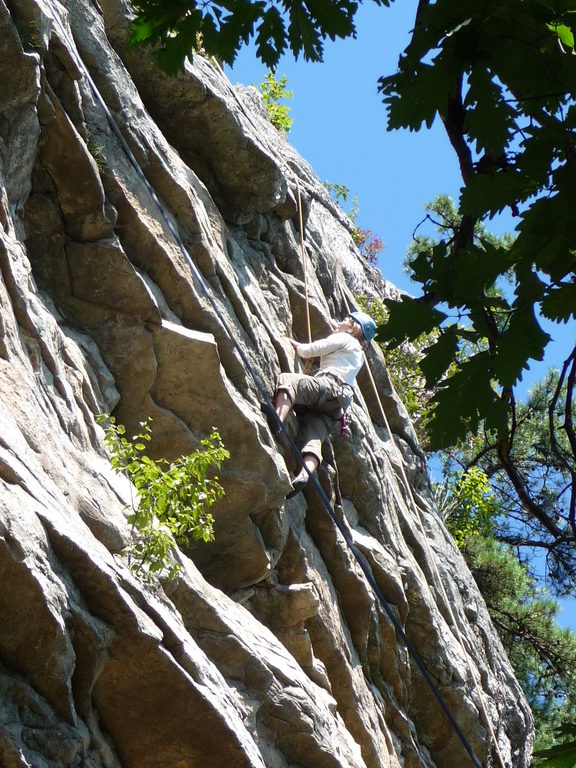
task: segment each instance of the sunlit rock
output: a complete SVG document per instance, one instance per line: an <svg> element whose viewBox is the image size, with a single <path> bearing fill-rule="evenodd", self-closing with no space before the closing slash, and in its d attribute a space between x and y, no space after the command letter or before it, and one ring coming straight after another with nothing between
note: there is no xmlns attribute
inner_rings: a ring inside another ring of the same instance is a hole
<svg viewBox="0 0 576 768"><path fill-rule="evenodd" d="M399 293L356 252L349 223L310 168L269 122L255 90L233 87L215 64L197 55L185 73L171 80L157 70L148 51L125 49L130 11L121 0L71 0L64 6L49 0L15 0L0 9L0 765L16 768L154 768L297 768L461 768L469 763L462 745L418 670L398 629L405 632L479 759L489 766L493 749L487 716L507 765L523 768L530 763L532 733L530 712L469 572L431 504L422 450L377 349L368 353L379 398L366 371L358 378L350 441L333 437L318 475L341 531L312 488L286 502L292 456L271 438L261 407L280 373L297 365L285 336L307 337L307 294L313 336L328 333L331 318L345 316L359 294L383 297ZM126 520L136 495L126 479L113 473L96 416L110 412L133 434L151 416L151 454L171 460L194 449L216 426L230 455L219 472L225 495L214 508L215 542L193 543L178 555L180 575L146 584L131 573L125 549L134 534ZM297 201L300 192L306 239L303 269ZM87 80L86 66L126 145ZM344 540L343 533L363 559L365 573ZM386 603L385 610L366 578L366 571Z"/></svg>

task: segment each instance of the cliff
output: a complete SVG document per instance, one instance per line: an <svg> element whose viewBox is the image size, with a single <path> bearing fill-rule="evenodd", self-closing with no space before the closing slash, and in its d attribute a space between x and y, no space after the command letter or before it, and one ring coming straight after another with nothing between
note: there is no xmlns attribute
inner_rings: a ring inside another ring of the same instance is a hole
<svg viewBox="0 0 576 768"><path fill-rule="evenodd" d="M472 761L314 487L286 502L292 458L272 438L262 414L258 380L271 395L278 373L298 366L285 335L307 338L306 292L314 338L327 333L330 317L343 317L359 295L387 296L396 290L360 258L351 239L349 223L306 163L271 125L255 90L232 86L216 65L198 55L185 74L171 80L156 69L147 52L125 50L130 13L122 0L0 0L0 749L1 768L223 768L398 768L467 766ZM333 439L318 477L339 521L473 750L485 766L497 765L494 737L507 766L529 765L531 715L474 582L431 502L424 461L405 409L390 384L383 358L375 347L368 355L383 412L365 367L357 383L351 440ZM193 450L215 425L231 455L219 474L226 493L215 507L215 541L181 551L179 577L147 584L132 574L122 553L133 535L126 518L132 495L126 479L113 473L96 415L105 411L134 431L145 417L153 417L153 454L171 459ZM301 193L307 270L302 259L297 200Z"/></svg>

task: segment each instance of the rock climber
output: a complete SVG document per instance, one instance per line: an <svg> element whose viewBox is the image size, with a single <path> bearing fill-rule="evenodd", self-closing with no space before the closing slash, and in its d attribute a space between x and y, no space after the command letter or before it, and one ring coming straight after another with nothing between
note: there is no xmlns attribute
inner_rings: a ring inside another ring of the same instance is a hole
<svg viewBox="0 0 576 768"><path fill-rule="evenodd" d="M288 494L288 499L304 489L311 474L315 471L322 460L322 445L336 421L340 420L353 401L353 385L364 361L364 350L374 337L376 330L376 323L368 314L354 310L340 323L333 321L334 332L325 338L309 343L302 343L288 339L301 359L320 357L320 368L312 375L293 373L281 373L275 391L274 406L278 419L283 423L294 405L303 405L306 409L300 420L298 439L304 465L292 480L292 492ZM280 434L280 426L276 424L276 434Z"/></svg>

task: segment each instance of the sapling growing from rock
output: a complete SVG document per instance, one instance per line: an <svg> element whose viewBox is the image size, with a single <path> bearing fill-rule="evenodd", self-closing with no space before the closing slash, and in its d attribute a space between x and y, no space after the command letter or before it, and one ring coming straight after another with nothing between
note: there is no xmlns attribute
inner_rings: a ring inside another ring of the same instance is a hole
<svg viewBox="0 0 576 768"><path fill-rule="evenodd" d="M141 431L131 438L127 438L125 427L108 414L100 414L96 420L104 426L106 443L110 451L110 461L115 472L125 474L136 489L138 495L132 504L132 511L128 519L135 532L135 541L127 550L131 570L146 581L165 572L170 580L178 573L179 567L171 561L170 555L177 546L188 546L191 539L208 542L214 539L212 516L208 509L225 494L216 475L210 476L211 467L219 470L222 462L231 455L224 447L218 432L214 427L209 438L202 440L197 450L172 462L162 459L154 460L145 453L147 444L152 438L150 419L140 423Z"/></svg>

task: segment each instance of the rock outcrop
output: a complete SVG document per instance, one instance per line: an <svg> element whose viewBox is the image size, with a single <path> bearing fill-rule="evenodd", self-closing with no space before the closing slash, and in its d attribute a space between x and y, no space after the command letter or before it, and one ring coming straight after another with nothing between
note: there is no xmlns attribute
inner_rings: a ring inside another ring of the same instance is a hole
<svg viewBox="0 0 576 768"><path fill-rule="evenodd" d="M416 768L460 768L472 763L393 624L396 618L483 766L497 765L493 733L507 767L530 764L531 715L472 579L431 503L424 461L406 411L390 384L383 359L375 348L368 354L383 411L365 369L358 380L351 441L334 439L318 479L392 612L386 613L314 488L286 502L291 461L271 438L261 411L262 387L271 394L277 374L297 365L285 335L306 338L307 320L297 201L302 200L312 334L326 334L330 317L342 317L360 294L383 297L397 291L358 256L348 222L308 166L270 123L255 90L232 87L217 66L198 55L182 76L170 79L156 69L147 51L125 49L130 9L122 0L0 0L0 765L4 768L211 768ZM152 453L171 459L192 451L215 425L231 455L219 475L227 494L214 508L216 540L177 554L182 569L175 580L146 584L132 574L122 553L132 536L126 517L132 490L111 468L95 414L110 412L130 430L153 417Z"/></svg>

